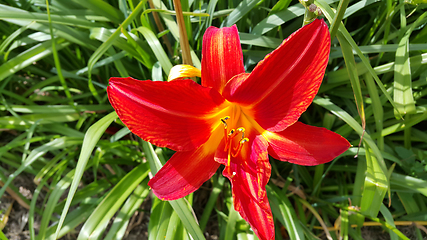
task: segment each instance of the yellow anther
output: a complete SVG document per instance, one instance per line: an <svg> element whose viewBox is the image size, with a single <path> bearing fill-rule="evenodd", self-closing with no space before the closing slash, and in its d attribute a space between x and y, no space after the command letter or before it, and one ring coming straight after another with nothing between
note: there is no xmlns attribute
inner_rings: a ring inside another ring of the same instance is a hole
<svg viewBox="0 0 427 240"><path fill-rule="evenodd" d="M242 133L242 135L241 139L242 139L246 138L244 136L245 132L245 128L241 127L237 129L237 131Z"/></svg>
<svg viewBox="0 0 427 240"><path fill-rule="evenodd" d="M228 116L225 117L220 119L223 124L225 125L225 129L227 129L227 125L226 121L231 118Z"/></svg>
<svg viewBox="0 0 427 240"><path fill-rule="evenodd" d="M225 145L226 145L224 150L225 152L228 146L227 130L228 126L226 122L226 121L231 118L228 116L225 117L220 119L220 120L224 125L224 137Z"/></svg>
<svg viewBox="0 0 427 240"><path fill-rule="evenodd" d="M229 138L230 137L234 134L235 134L235 130L233 129L232 128L228 134Z"/></svg>
<svg viewBox="0 0 427 240"><path fill-rule="evenodd" d="M236 157L240 152L244 144L245 143L249 141L249 139L245 137L245 128L241 127L240 127L236 129L232 129L229 131L227 130L228 126L227 122L230 118L228 115L220 119L221 122L224 126L224 152L225 150L228 154L227 162L227 166L230 172L229 173L231 176L231 157ZM239 134L240 132L241 134L241 138L238 143L236 147L232 146L234 137Z"/></svg>

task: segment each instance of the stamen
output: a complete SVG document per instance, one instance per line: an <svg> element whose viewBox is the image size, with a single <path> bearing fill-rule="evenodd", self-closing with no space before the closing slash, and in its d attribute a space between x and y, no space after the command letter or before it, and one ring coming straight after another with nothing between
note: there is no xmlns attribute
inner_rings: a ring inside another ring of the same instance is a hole
<svg viewBox="0 0 427 240"><path fill-rule="evenodd" d="M240 152L243 147L244 144L249 141L249 139L245 137L245 128L241 127L227 131L228 130L228 126L227 121L231 118L228 116L225 117L220 119L220 120L224 126L224 138L225 144L224 151L227 151L227 166L225 167L228 167L229 175L232 177L237 174L235 172L231 173L231 157L236 157ZM237 136L240 132L241 134L241 139L236 147L233 148L232 143L233 138Z"/></svg>
<svg viewBox="0 0 427 240"><path fill-rule="evenodd" d="M237 130L234 129L230 130L230 131L227 136L230 140L231 139L235 137L235 136L239 133L235 131Z"/></svg>
<svg viewBox="0 0 427 240"><path fill-rule="evenodd" d="M228 126L226 122L226 121L231 118L228 116L225 117L220 119L221 121L224 125L224 140L227 146L228 139L227 138L227 130ZM225 148L224 151L226 150Z"/></svg>
<svg viewBox="0 0 427 240"><path fill-rule="evenodd" d="M245 143L249 141L249 139L247 138L242 138L244 139L240 140L238 147L237 147L234 149L232 149L236 152L232 153L233 158L234 157L236 157L238 155L242 148L244 144Z"/></svg>
<svg viewBox="0 0 427 240"><path fill-rule="evenodd" d="M235 132L235 130L233 129L228 133L228 137L231 137Z"/></svg>
<svg viewBox="0 0 427 240"><path fill-rule="evenodd" d="M226 121L231 118L228 116L225 117L220 119L221 121L225 126L225 128L227 128L227 124Z"/></svg>
<svg viewBox="0 0 427 240"><path fill-rule="evenodd" d="M230 165L231 161L231 156L230 158L231 154L231 146L228 150L228 154L226 155L228 155L227 162L228 171L231 176L231 169Z"/></svg>
<svg viewBox="0 0 427 240"><path fill-rule="evenodd" d="M245 128L241 127L236 130L242 133L242 135L241 139L244 139L245 137L244 138Z"/></svg>
<svg viewBox="0 0 427 240"><path fill-rule="evenodd" d="M233 128L227 135L225 131L226 136L225 134L224 136L225 144L224 151L228 151L227 150L229 147L231 143L231 139L235 136L231 136L235 134L235 130Z"/></svg>
<svg viewBox="0 0 427 240"><path fill-rule="evenodd" d="M229 133L227 135L226 142L224 150L225 151L230 147L232 139L240 132L241 132L244 137L244 133L245 129L241 127L242 128L238 128L237 131L235 129L231 129ZM242 138L243 140L243 137Z"/></svg>

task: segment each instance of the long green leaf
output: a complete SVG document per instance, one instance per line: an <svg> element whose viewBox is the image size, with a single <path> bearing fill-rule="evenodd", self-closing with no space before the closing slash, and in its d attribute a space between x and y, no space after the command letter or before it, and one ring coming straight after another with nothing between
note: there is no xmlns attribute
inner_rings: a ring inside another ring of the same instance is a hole
<svg viewBox="0 0 427 240"><path fill-rule="evenodd" d="M182 222L190 234L192 235L193 239L205 239L201 230L194 218L184 199L177 199L179 200L169 201L170 204L173 208L180 218ZM146 157L150 164L151 171L154 175L162 167L162 163L155 152L151 144L143 141L144 152L146 153Z"/></svg>
<svg viewBox="0 0 427 240"><path fill-rule="evenodd" d="M51 41L46 41L48 42L41 43L21 53L12 59L8 61L0 66L0 82L9 76L39 60L53 53ZM70 44L62 39L56 39L56 50L62 49Z"/></svg>
<svg viewBox="0 0 427 240"><path fill-rule="evenodd" d="M140 27L136 29L144 36L154 53L156 57L160 63L166 75L168 75L172 66L172 64L169 59L160 42L151 30L145 27Z"/></svg>
<svg viewBox="0 0 427 240"><path fill-rule="evenodd" d="M305 239L305 234L304 236L303 230L297 217L294 209L291 203L285 194L281 191L275 186L269 183L266 187L270 203L271 209L273 213L273 216L279 220L286 228L289 235L290 239Z"/></svg>
<svg viewBox="0 0 427 240"><path fill-rule="evenodd" d="M62 137L63 138L58 138L31 151L27 158L25 160L15 172L10 175L9 176L7 182L3 184L5 185L0 189L0 197L3 195L9 184L11 184L14 179L28 167L32 164L40 157L49 151L50 151L63 148L67 146L75 145L81 143L81 139L80 138L76 138Z"/></svg>
<svg viewBox="0 0 427 240"><path fill-rule="evenodd" d="M363 54L360 50L355 42L342 23L340 23L339 30L347 40L355 51L356 51L358 55L361 59L363 63L368 70L368 71L374 78L377 84L380 88L383 93L394 107L396 109L396 105L378 77L374 70L370 64L369 61ZM322 0L315 1L315 2L322 10L325 15L328 19L330 21L332 21L335 14L329 6Z"/></svg>
<svg viewBox="0 0 427 240"><path fill-rule="evenodd" d="M62 225L66 216L72 200L75 193L82 177L83 173L88 161L91 154L93 150L100 138L112 121L118 118L116 112L112 112L100 120L89 128L84 137L82 150L80 154L76 169L76 173L73 179L67 199L66 203L62 212L61 217L58 224L55 235L55 240L57 237L62 227Z"/></svg>
<svg viewBox="0 0 427 240"><path fill-rule="evenodd" d="M92 93L98 100L98 101L102 102L95 89L93 85L91 80L91 76L92 70L95 64L101 57L113 44L115 40L119 37L121 30L121 28L126 28L136 17L142 10L144 5L145 1L141 1L134 10L128 17L128 18L124 20L119 28L117 28L107 41L102 44L92 55L88 61L89 86L89 88ZM97 5L101 5L102 1L98 0L91 0L86 2L96 2ZM81 1L83 3L87 1Z"/></svg>
<svg viewBox="0 0 427 240"><path fill-rule="evenodd" d="M257 5L260 1L261 0L244 0L239 3L239 4L227 17L223 22L222 21L221 27L230 27L243 17Z"/></svg>
<svg viewBox="0 0 427 240"><path fill-rule="evenodd" d="M416 111L415 106L415 102L413 97L412 84L411 72L409 56L409 38L412 32L418 24L417 23L421 22L427 14L425 11L411 26L400 39L398 48L396 52L396 58L394 68L394 100L396 103L397 108L395 109L396 117L400 116L398 113L404 114L413 113ZM405 24L401 26L405 27L406 25L405 7L403 4L401 7L401 11L403 15L402 20Z"/></svg>
<svg viewBox="0 0 427 240"><path fill-rule="evenodd" d="M80 231L78 239L99 239L102 235L106 228L110 220L116 212L136 187L148 176L149 168L148 164L144 163L136 167L124 177L121 180L108 194L103 200L97 207L85 223Z"/></svg>
<svg viewBox="0 0 427 240"><path fill-rule="evenodd" d="M371 217L376 217L379 211L385 195L387 191L388 187L387 177L382 170L375 156L370 153L370 149L368 146L365 151L366 155L367 167L365 180L364 187L362 194L361 205L361 212Z"/></svg>

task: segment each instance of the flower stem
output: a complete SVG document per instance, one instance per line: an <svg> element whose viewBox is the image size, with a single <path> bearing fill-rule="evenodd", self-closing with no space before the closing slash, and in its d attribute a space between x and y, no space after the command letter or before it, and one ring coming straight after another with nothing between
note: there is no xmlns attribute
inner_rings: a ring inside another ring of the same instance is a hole
<svg viewBox="0 0 427 240"><path fill-rule="evenodd" d="M177 21L179 29L180 40L180 44L182 52L182 62L183 64L192 65L191 54L186 30L185 25L182 9L181 5L180 0L175 0L173 1L175 9Z"/></svg>
<svg viewBox="0 0 427 240"><path fill-rule="evenodd" d="M308 24L315 20L321 13L320 9L314 4L314 0L299 0L300 3L305 7L305 11L304 16L303 26Z"/></svg>

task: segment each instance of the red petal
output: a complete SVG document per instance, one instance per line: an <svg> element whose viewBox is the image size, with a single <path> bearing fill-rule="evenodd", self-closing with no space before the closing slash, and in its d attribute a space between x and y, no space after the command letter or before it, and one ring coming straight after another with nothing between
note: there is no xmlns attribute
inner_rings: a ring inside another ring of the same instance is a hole
<svg viewBox="0 0 427 240"><path fill-rule="evenodd" d="M266 131L263 135L269 143L269 147L268 151L271 156L280 160L302 165L312 166L325 163L330 161L344 152L351 146L347 140L338 134L323 128L306 125L300 122L297 122L290 126L283 131L282 132L274 133Z"/></svg>
<svg viewBox="0 0 427 240"><path fill-rule="evenodd" d="M183 197L195 191L216 172L220 164L214 161L214 152L208 144L204 144L195 151L178 152L173 155L159 171L149 182L148 185L152 188L153 192L159 199L166 200L175 200Z"/></svg>
<svg viewBox="0 0 427 240"><path fill-rule="evenodd" d="M226 166L222 174L231 180L232 190L235 208L240 214L249 224L259 239L264 240L274 239L274 224L272 215L266 192L265 187L270 177L271 171L271 167L269 163L267 151L268 143L261 135L256 135L255 131L251 131L246 128L246 131L249 142L245 143L240 153L235 157L231 159L230 166ZM223 150L218 147L218 151Z"/></svg>
<svg viewBox="0 0 427 240"><path fill-rule="evenodd" d="M253 117L263 129L274 132L281 131L295 122L311 103L319 88L324 75L328 60L330 48L330 37L327 25L321 20L316 20L312 23L305 26L286 39L281 46L270 54L262 61L258 64L251 74L244 81L238 77L229 81L222 94L228 101L237 103L248 108L252 108Z"/></svg>
<svg viewBox="0 0 427 240"><path fill-rule="evenodd" d="M214 115L224 107L224 99L220 96L218 92L212 89L203 87L189 80L166 82L141 81L130 78L110 78L110 85L107 90L109 99L112 105L120 118L129 129L143 139L156 145L162 147L167 147L177 151L194 150L202 144L206 142L210 135L213 128L213 124L220 120Z"/></svg>
<svg viewBox="0 0 427 240"><path fill-rule="evenodd" d="M243 56L237 28L234 24L232 27L226 27L219 29L215 27L209 27L206 31L203 38L202 61L202 86L211 87L221 93L227 81L237 74L244 72L243 60Z"/></svg>

